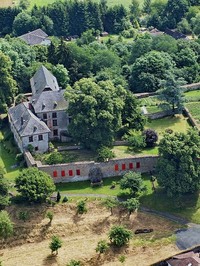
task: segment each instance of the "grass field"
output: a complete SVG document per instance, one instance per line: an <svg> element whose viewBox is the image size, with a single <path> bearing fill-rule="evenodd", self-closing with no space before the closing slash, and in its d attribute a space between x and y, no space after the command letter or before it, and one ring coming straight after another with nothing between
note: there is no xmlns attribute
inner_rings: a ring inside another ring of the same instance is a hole
<svg viewBox="0 0 200 266"><path fill-rule="evenodd" d="M188 119L182 115L177 115L173 117L172 116L163 118L161 119L152 120L147 123L146 128L151 128L155 130L161 136L165 130L169 128L176 132L186 132L189 128L190 126L188 122Z"/></svg>
<svg viewBox="0 0 200 266"><path fill-rule="evenodd" d="M112 6L120 4L124 5L128 9L131 3L131 0L107 0L108 6ZM57 0L30 0L30 8L34 6L34 5L43 6L49 4L50 4L56 1ZM15 5L18 3L18 0L0 0L0 7L5 7ZM143 0L138 1L140 2L141 8L143 4ZM99 0L94 0L94 2L99 2Z"/></svg>
<svg viewBox="0 0 200 266"><path fill-rule="evenodd" d="M193 117L197 122L199 125L200 123L200 109L199 107L200 103L198 102L188 102L190 103L186 103L185 105L188 109L190 113L191 113Z"/></svg>
<svg viewBox="0 0 200 266"><path fill-rule="evenodd" d="M184 95L187 103L188 102L196 102L200 101L200 90L195 90L193 91L189 91L184 93Z"/></svg>
<svg viewBox="0 0 200 266"><path fill-rule="evenodd" d="M16 167L16 162L15 158L17 153L17 148L12 146L14 145L9 141L4 141L5 134L8 132L4 131L0 131L0 166L4 169L5 175L5 176L8 180L12 182L19 173L19 167Z"/></svg>

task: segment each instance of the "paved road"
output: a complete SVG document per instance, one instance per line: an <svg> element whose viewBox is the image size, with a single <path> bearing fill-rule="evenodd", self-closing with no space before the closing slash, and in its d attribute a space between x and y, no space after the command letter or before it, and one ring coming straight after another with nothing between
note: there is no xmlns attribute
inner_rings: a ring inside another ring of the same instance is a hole
<svg viewBox="0 0 200 266"><path fill-rule="evenodd" d="M176 244L178 248L182 250L191 248L195 246L200 245L200 226L199 224L189 223L189 221L183 218L166 212L158 211L143 207L142 208L141 206L140 211L147 213L149 213L162 217L171 221L179 223L179 224L187 226L187 227L176 231L175 233L177 238L176 240ZM73 197L78 197L76 196L83 197L95 197L104 198L108 197L108 195L98 194L66 194L62 193L62 196Z"/></svg>

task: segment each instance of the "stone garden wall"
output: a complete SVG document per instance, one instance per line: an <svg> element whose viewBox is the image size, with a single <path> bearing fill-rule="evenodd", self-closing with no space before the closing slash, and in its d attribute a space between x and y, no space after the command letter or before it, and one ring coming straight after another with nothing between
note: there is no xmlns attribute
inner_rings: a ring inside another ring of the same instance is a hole
<svg viewBox="0 0 200 266"><path fill-rule="evenodd" d="M155 167L157 162L158 156L134 156L129 158L117 159L113 159L106 162L98 163L93 161L87 162L80 162L63 164L49 165L42 165L41 162L36 162L34 163L32 159L30 161L30 153L25 152L26 161L29 161L27 164L29 166L37 166L39 170L41 170L49 174L53 178L55 183L64 182L71 182L75 181L88 180L88 175L91 168L99 167L103 173L103 177L107 177L120 176L124 174L129 171L134 171L138 172L145 173L155 170Z"/></svg>

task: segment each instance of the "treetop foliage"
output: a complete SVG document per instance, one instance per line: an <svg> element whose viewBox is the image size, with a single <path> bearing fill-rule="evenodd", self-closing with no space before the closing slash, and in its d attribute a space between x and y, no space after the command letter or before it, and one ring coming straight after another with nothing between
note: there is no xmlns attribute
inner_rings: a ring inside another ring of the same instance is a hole
<svg viewBox="0 0 200 266"><path fill-rule="evenodd" d="M17 191L20 193L23 198L30 202L40 203L45 201L55 190L55 186L50 176L44 172L41 171L36 168L27 168L29 169L24 169L15 180L16 184Z"/></svg>
<svg viewBox="0 0 200 266"><path fill-rule="evenodd" d="M157 169L158 173L158 182L160 186L164 187L166 191L169 196L174 196L181 195L185 193L197 191L200 187L200 167L198 159L200 156L200 137L196 130L188 130L187 134L181 133L174 133L172 134L166 133L164 137L160 142L159 149L159 153L160 157L158 161Z"/></svg>

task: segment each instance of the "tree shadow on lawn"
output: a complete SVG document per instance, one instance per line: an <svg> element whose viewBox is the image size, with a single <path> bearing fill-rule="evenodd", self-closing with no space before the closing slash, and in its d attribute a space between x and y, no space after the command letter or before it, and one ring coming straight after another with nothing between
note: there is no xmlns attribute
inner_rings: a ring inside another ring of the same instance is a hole
<svg viewBox="0 0 200 266"><path fill-rule="evenodd" d="M156 191L150 194L148 194L141 196L140 201L142 206L145 207L149 208L153 210L161 211L171 213L175 215L180 216L188 220L193 222L200 223L200 203L199 192L193 193L188 193L183 196L179 199L174 197L172 198L168 197L164 190L160 188L156 188Z"/></svg>

